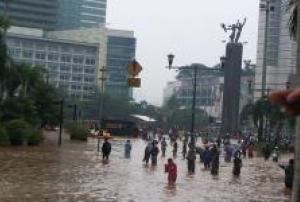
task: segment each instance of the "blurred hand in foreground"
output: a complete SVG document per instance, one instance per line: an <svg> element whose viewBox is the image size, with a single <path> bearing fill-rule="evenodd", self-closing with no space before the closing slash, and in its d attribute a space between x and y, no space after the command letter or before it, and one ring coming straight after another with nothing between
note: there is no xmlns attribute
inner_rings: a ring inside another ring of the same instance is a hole
<svg viewBox="0 0 300 202"><path fill-rule="evenodd" d="M271 103L275 104L280 105L284 108L284 111L291 115L300 115L300 86L299 88L284 90L272 92L268 97Z"/></svg>

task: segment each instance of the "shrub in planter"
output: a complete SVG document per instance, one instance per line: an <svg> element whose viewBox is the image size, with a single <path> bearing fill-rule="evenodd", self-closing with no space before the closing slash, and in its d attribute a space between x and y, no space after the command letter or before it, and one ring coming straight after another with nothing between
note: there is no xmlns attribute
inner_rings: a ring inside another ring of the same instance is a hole
<svg viewBox="0 0 300 202"><path fill-rule="evenodd" d="M0 146L5 146L9 145L10 141L9 142L9 137L6 130L3 126L0 126Z"/></svg>
<svg viewBox="0 0 300 202"><path fill-rule="evenodd" d="M73 140L87 141L88 135L88 129L82 125L78 124L73 122L74 123L70 123L66 124L66 129L67 131L70 135L70 139Z"/></svg>
<svg viewBox="0 0 300 202"><path fill-rule="evenodd" d="M6 127L9 138L11 145L17 145L15 146L23 145L23 142L30 132L30 127L28 123L22 120L13 120L6 123Z"/></svg>
<svg viewBox="0 0 300 202"><path fill-rule="evenodd" d="M42 131L37 129L34 129L33 131L32 129L28 135L27 140L27 145L30 146L36 146L40 144L44 139Z"/></svg>

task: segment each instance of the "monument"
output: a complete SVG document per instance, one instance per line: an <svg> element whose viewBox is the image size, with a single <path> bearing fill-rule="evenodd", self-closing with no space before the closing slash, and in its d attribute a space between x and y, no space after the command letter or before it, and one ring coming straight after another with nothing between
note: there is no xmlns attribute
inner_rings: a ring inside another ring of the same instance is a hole
<svg viewBox="0 0 300 202"><path fill-rule="evenodd" d="M225 24L221 24L221 26L225 32L231 29L231 33L229 37L229 41L226 45L226 50L225 61L223 65L224 71L224 84L223 99L222 120L221 135L230 134L234 134L238 132L239 128L239 110L240 90L241 74L242 62L243 48L243 44L239 42L243 28L246 23L246 17L242 24L239 20L234 24L227 26Z"/></svg>

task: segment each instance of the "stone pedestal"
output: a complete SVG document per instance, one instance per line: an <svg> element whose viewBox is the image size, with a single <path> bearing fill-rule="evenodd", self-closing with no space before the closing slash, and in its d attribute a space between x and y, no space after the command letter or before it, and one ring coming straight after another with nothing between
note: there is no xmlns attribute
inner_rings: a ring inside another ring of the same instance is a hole
<svg viewBox="0 0 300 202"><path fill-rule="evenodd" d="M239 127L239 109L240 91L241 73L242 63L243 45L240 43L228 43L226 46L226 61L224 65L224 86L223 99L222 122L221 135L225 135L227 133L234 134L238 131Z"/></svg>

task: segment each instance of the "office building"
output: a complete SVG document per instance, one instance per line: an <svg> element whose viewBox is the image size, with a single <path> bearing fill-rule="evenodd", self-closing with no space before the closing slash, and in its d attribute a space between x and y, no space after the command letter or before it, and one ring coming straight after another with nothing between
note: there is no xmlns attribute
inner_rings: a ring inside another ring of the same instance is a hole
<svg viewBox="0 0 300 202"><path fill-rule="evenodd" d="M106 0L59 0L58 14L57 29L61 30L70 29L76 29L84 27L88 28L104 26L106 21L106 10L107 4Z"/></svg>
<svg viewBox="0 0 300 202"><path fill-rule="evenodd" d="M192 64L195 65L199 65L204 68L198 72L197 79L196 104L196 108L203 109L209 116L215 117L219 121L221 118L222 112L223 88L224 80L221 72L217 71L205 70L206 66L199 64ZM173 96L178 101L182 108L190 107L192 105L193 95L193 71L183 70L178 75L176 81L168 83L164 91L164 104L167 104L168 100Z"/></svg>
<svg viewBox="0 0 300 202"><path fill-rule="evenodd" d="M261 97L262 81L262 72L264 67L263 62L265 57L266 61L266 93L278 89L286 89L286 83L294 73L295 75L296 61L296 43L292 41L289 34L288 25L289 18L290 14L286 10L286 5L284 0L271 0L270 3L268 21L266 25L266 11L265 7L260 8L259 17L258 33L257 54L257 66L255 70L255 82L254 87L256 90L255 94L255 98ZM267 38L265 38L265 34L266 26L268 27ZM261 0L261 5L265 4L265 1ZM267 46L264 45L267 40Z"/></svg>
<svg viewBox="0 0 300 202"><path fill-rule="evenodd" d="M58 0L4 0L0 0L0 14L7 16L9 20L11 25L24 27L28 27L44 29L49 30L54 29L56 25L57 15L58 4Z"/></svg>
<svg viewBox="0 0 300 202"><path fill-rule="evenodd" d="M106 86L107 92L123 97L127 97L132 98L133 96L132 89L128 85L128 74L127 67L130 62L135 58L136 40L133 35L133 32L129 31L117 30L108 30L107 51L107 62L106 66L107 72L107 77Z"/></svg>
<svg viewBox="0 0 300 202"><path fill-rule="evenodd" d="M105 89L107 93L111 93L112 95L132 98L132 89L128 87L127 78L128 80L128 74L127 65L133 60L135 56L136 40L132 31L116 30L108 29L101 27L103 28L84 28L76 30L68 30L49 32L48 36L52 38L70 39L82 42L91 43L95 43L99 46L102 51L99 52L99 57L100 59L98 73L98 86L102 86L101 82L103 77L107 78L106 79L105 84ZM103 68L106 71L102 71Z"/></svg>
<svg viewBox="0 0 300 202"><path fill-rule="evenodd" d="M21 35L17 32L8 32L6 39L9 55L13 58L15 62L44 67L48 70L48 75L49 83L74 98L81 100L90 100L95 98L96 94L97 74L97 70L99 58L99 48L97 44L85 43L74 41L49 38L43 36L42 31L37 30L35 34L25 35L23 30Z"/></svg>

